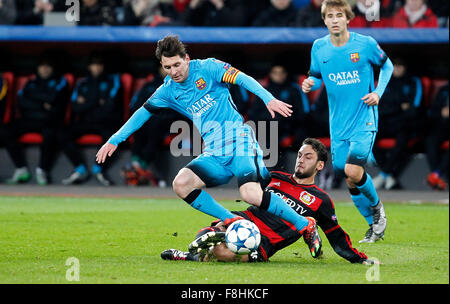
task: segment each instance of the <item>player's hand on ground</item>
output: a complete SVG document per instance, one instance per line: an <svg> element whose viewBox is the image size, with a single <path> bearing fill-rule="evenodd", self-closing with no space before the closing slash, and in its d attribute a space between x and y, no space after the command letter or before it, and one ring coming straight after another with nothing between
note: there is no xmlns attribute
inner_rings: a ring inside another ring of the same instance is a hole
<svg viewBox="0 0 450 304"><path fill-rule="evenodd" d="M302 82L302 90L304 93L308 93L310 92L312 87L313 87L315 83L313 79L308 78L306 79Z"/></svg>
<svg viewBox="0 0 450 304"><path fill-rule="evenodd" d="M117 146L110 143L105 143L96 154L96 161L99 165L100 164L104 163L107 157L111 157L114 152L117 148Z"/></svg>
<svg viewBox="0 0 450 304"><path fill-rule="evenodd" d="M278 113L284 117L290 117L292 114L292 105L286 103L282 101L276 99L272 99L267 105L268 110L270 113L272 118L275 118L275 112Z"/></svg>
<svg viewBox="0 0 450 304"><path fill-rule="evenodd" d="M374 106L379 104L380 97L379 97L377 93L372 92L364 96L362 99L368 106Z"/></svg>
<svg viewBox="0 0 450 304"><path fill-rule="evenodd" d="M362 264L365 265L381 265L381 262L377 260L367 259L366 258L363 262L362 260Z"/></svg>

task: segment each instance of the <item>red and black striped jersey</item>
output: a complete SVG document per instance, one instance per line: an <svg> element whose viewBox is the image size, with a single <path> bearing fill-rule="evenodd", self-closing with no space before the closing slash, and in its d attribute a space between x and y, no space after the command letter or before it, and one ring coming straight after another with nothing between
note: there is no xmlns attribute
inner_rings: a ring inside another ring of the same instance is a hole
<svg viewBox="0 0 450 304"><path fill-rule="evenodd" d="M313 217L328 239L335 252L342 257L353 263L360 262L368 258L365 254L352 247L352 243L349 236L340 226L337 219L333 202L326 192L315 185L306 185L298 184L293 178L291 174L280 172L271 172L271 180L265 191L272 192L280 197L292 208L299 214L306 217ZM268 254L269 256L279 250L293 243L299 239L300 235L292 224L266 211L251 205L244 213L260 228L262 234L267 236L274 247L275 252Z"/></svg>

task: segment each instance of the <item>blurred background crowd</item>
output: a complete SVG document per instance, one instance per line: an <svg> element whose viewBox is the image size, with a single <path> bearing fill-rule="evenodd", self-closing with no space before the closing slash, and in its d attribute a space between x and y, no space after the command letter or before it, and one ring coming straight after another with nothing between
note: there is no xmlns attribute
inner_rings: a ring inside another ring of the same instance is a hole
<svg viewBox="0 0 450 304"><path fill-rule="evenodd" d="M2 182L11 184L26 183L33 179L38 185L59 184L69 185L83 183L93 176L100 185L109 186L113 184L106 171L116 159L109 160L105 165L88 164L82 151L84 146L100 146L141 106L163 81L165 76L154 60L151 48L145 46L145 60L127 58L120 52L111 53L93 45L80 47L82 55L75 53L70 56L51 47L38 55L30 44L30 51L20 49L26 56L14 54L18 47L10 47L15 51L0 54L0 149L4 149L6 157L1 159L1 165L11 161L15 169ZM373 182L378 189L402 189L400 178L415 154L420 153L426 157L428 173L418 177L435 190L448 190L449 116L448 74L444 77L434 77L418 72L417 63L425 60L398 55L405 54L405 47L401 46L401 52L387 52L394 64L394 73L379 106L380 126L373 152L373 165L379 168ZM320 12L321 0L81 0L78 25L138 26L273 27L324 27ZM317 137L329 146L328 107L325 88L306 95L301 90L299 85L306 76L307 68L297 69L292 61L308 63L308 59L296 54L292 57L274 54L268 64L261 64L260 57L248 58L259 72L248 72L277 98L291 104L295 113L289 119L271 118L262 101L239 86L231 86L230 91L238 110L246 120L268 122L278 120L278 143L281 161L272 169L289 169L285 155L295 152L306 137ZM352 0L351 3L356 16L350 23L351 28L383 27L408 28L440 27L449 28L448 1L400 0ZM126 185L140 185L165 186L167 181L154 169L162 150L167 150L175 134L169 134L169 127L174 120L187 120L173 111L151 118L124 146L131 152L129 162L119 171ZM67 12L66 0L0 0L0 24L21 25L46 25L49 14ZM225 60L245 71L249 61L241 54L217 53L217 48L204 47L203 54ZM66 177L60 180L52 179L52 170L58 153L64 153L73 168L64 168ZM319 186L327 189L340 187L342 181L335 178L331 168L321 174ZM38 165L32 171L25 149L30 145L39 146ZM448 71L448 56L443 67L436 65L431 68ZM367 22L369 15L379 21ZM266 142L271 140L267 131ZM193 52L200 50L193 45ZM254 52L250 45L248 52Z"/></svg>
<svg viewBox="0 0 450 304"><path fill-rule="evenodd" d="M320 15L320 6L323 0L173 0L80 0L80 19L78 25L145 26L207 26L212 27L237 26L241 27L252 26L275 27L313 27L322 26L322 21ZM351 27L393 27L397 28L436 27L449 27L449 2L445 0L435 0L431 1L419 0L349 0L357 17L349 23ZM45 23L45 16L52 12L66 12L68 7L65 0L0 0L0 24L36 25ZM368 22L366 17L370 15L375 22Z"/></svg>

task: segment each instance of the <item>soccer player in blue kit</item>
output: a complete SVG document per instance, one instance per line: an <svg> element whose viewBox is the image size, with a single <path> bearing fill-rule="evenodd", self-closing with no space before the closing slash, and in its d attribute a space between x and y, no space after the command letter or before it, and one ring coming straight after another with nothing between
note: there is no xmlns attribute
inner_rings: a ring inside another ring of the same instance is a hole
<svg viewBox="0 0 450 304"><path fill-rule="evenodd" d="M354 15L348 3L344 0L324 0L321 9L322 18L329 31L328 35L315 41L312 46L309 76L302 84L302 90L306 93L318 89L323 82L326 88L329 106L331 146L333 168L336 174L345 175L347 184L354 204L369 224L369 228L365 236L360 242L372 243L382 238L387 225L387 221L383 205L379 198L369 174L365 171L364 166L371 154L378 126L378 103L390 79L393 69L392 63L385 53L373 38L348 31L348 25ZM373 66L381 67L377 87L374 86L374 75Z"/></svg>
<svg viewBox="0 0 450 304"><path fill-rule="evenodd" d="M157 42L156 56L167 75L164 82L147 101L102 147L97 154L97 162L102 163L117 150L117 146L143 125L153 115L157 115L161 110L170 108L191 119L203 138L205 147L204 152L179 171L173 182L173 189L177 195L195 209L222 220L226 226L238 219L242 219L223 207L201 188L227 184L233 176L237 177L241 197L244 201L276 215L293 224L308 245L312 256L317 259L321 251L321 241L315 220L310 217L306 218L298 214L277 195L263 191L261 185L270 182L270 175L262 159L262 152L255 138L253 130L245 124L243 118L236 110L228 89L229 84L240 85L262 99L273 118L276 112L287 118L292 112L290 105L276 99L255 80L227 63L211 58L203 60L191 60L182 42L175 36L167 36Z"/></svg>

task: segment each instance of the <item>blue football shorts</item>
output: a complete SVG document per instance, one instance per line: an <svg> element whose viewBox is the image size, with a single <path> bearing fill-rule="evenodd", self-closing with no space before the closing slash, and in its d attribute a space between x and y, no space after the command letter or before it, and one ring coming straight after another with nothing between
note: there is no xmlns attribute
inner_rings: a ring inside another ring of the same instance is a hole
<svg viewBox="0 0 450 304"><path fill-rule="evenodd" d="M366 164L372 153L372 149L375 141L376 133L375 131L361 131L354 134L350 139L340 140L331 140L331 154L332 158L333 168L336 174L344 174L344 169L346 164L352 164L362 166Z"/></svg>
<svg viewBox="0 0 450 304"><path fill-rule="evenodd" d="M249 127L244 134L240 135L226 143L221 151L207 150L189 163L186 167L193 171L205 184L208 187L212 187L226 184L231 180L233 176L237 177L239 187L248 182L259 182L264 188L270 181L270 174L263 161L263 153L256 140L253 131Z"/></svg>

